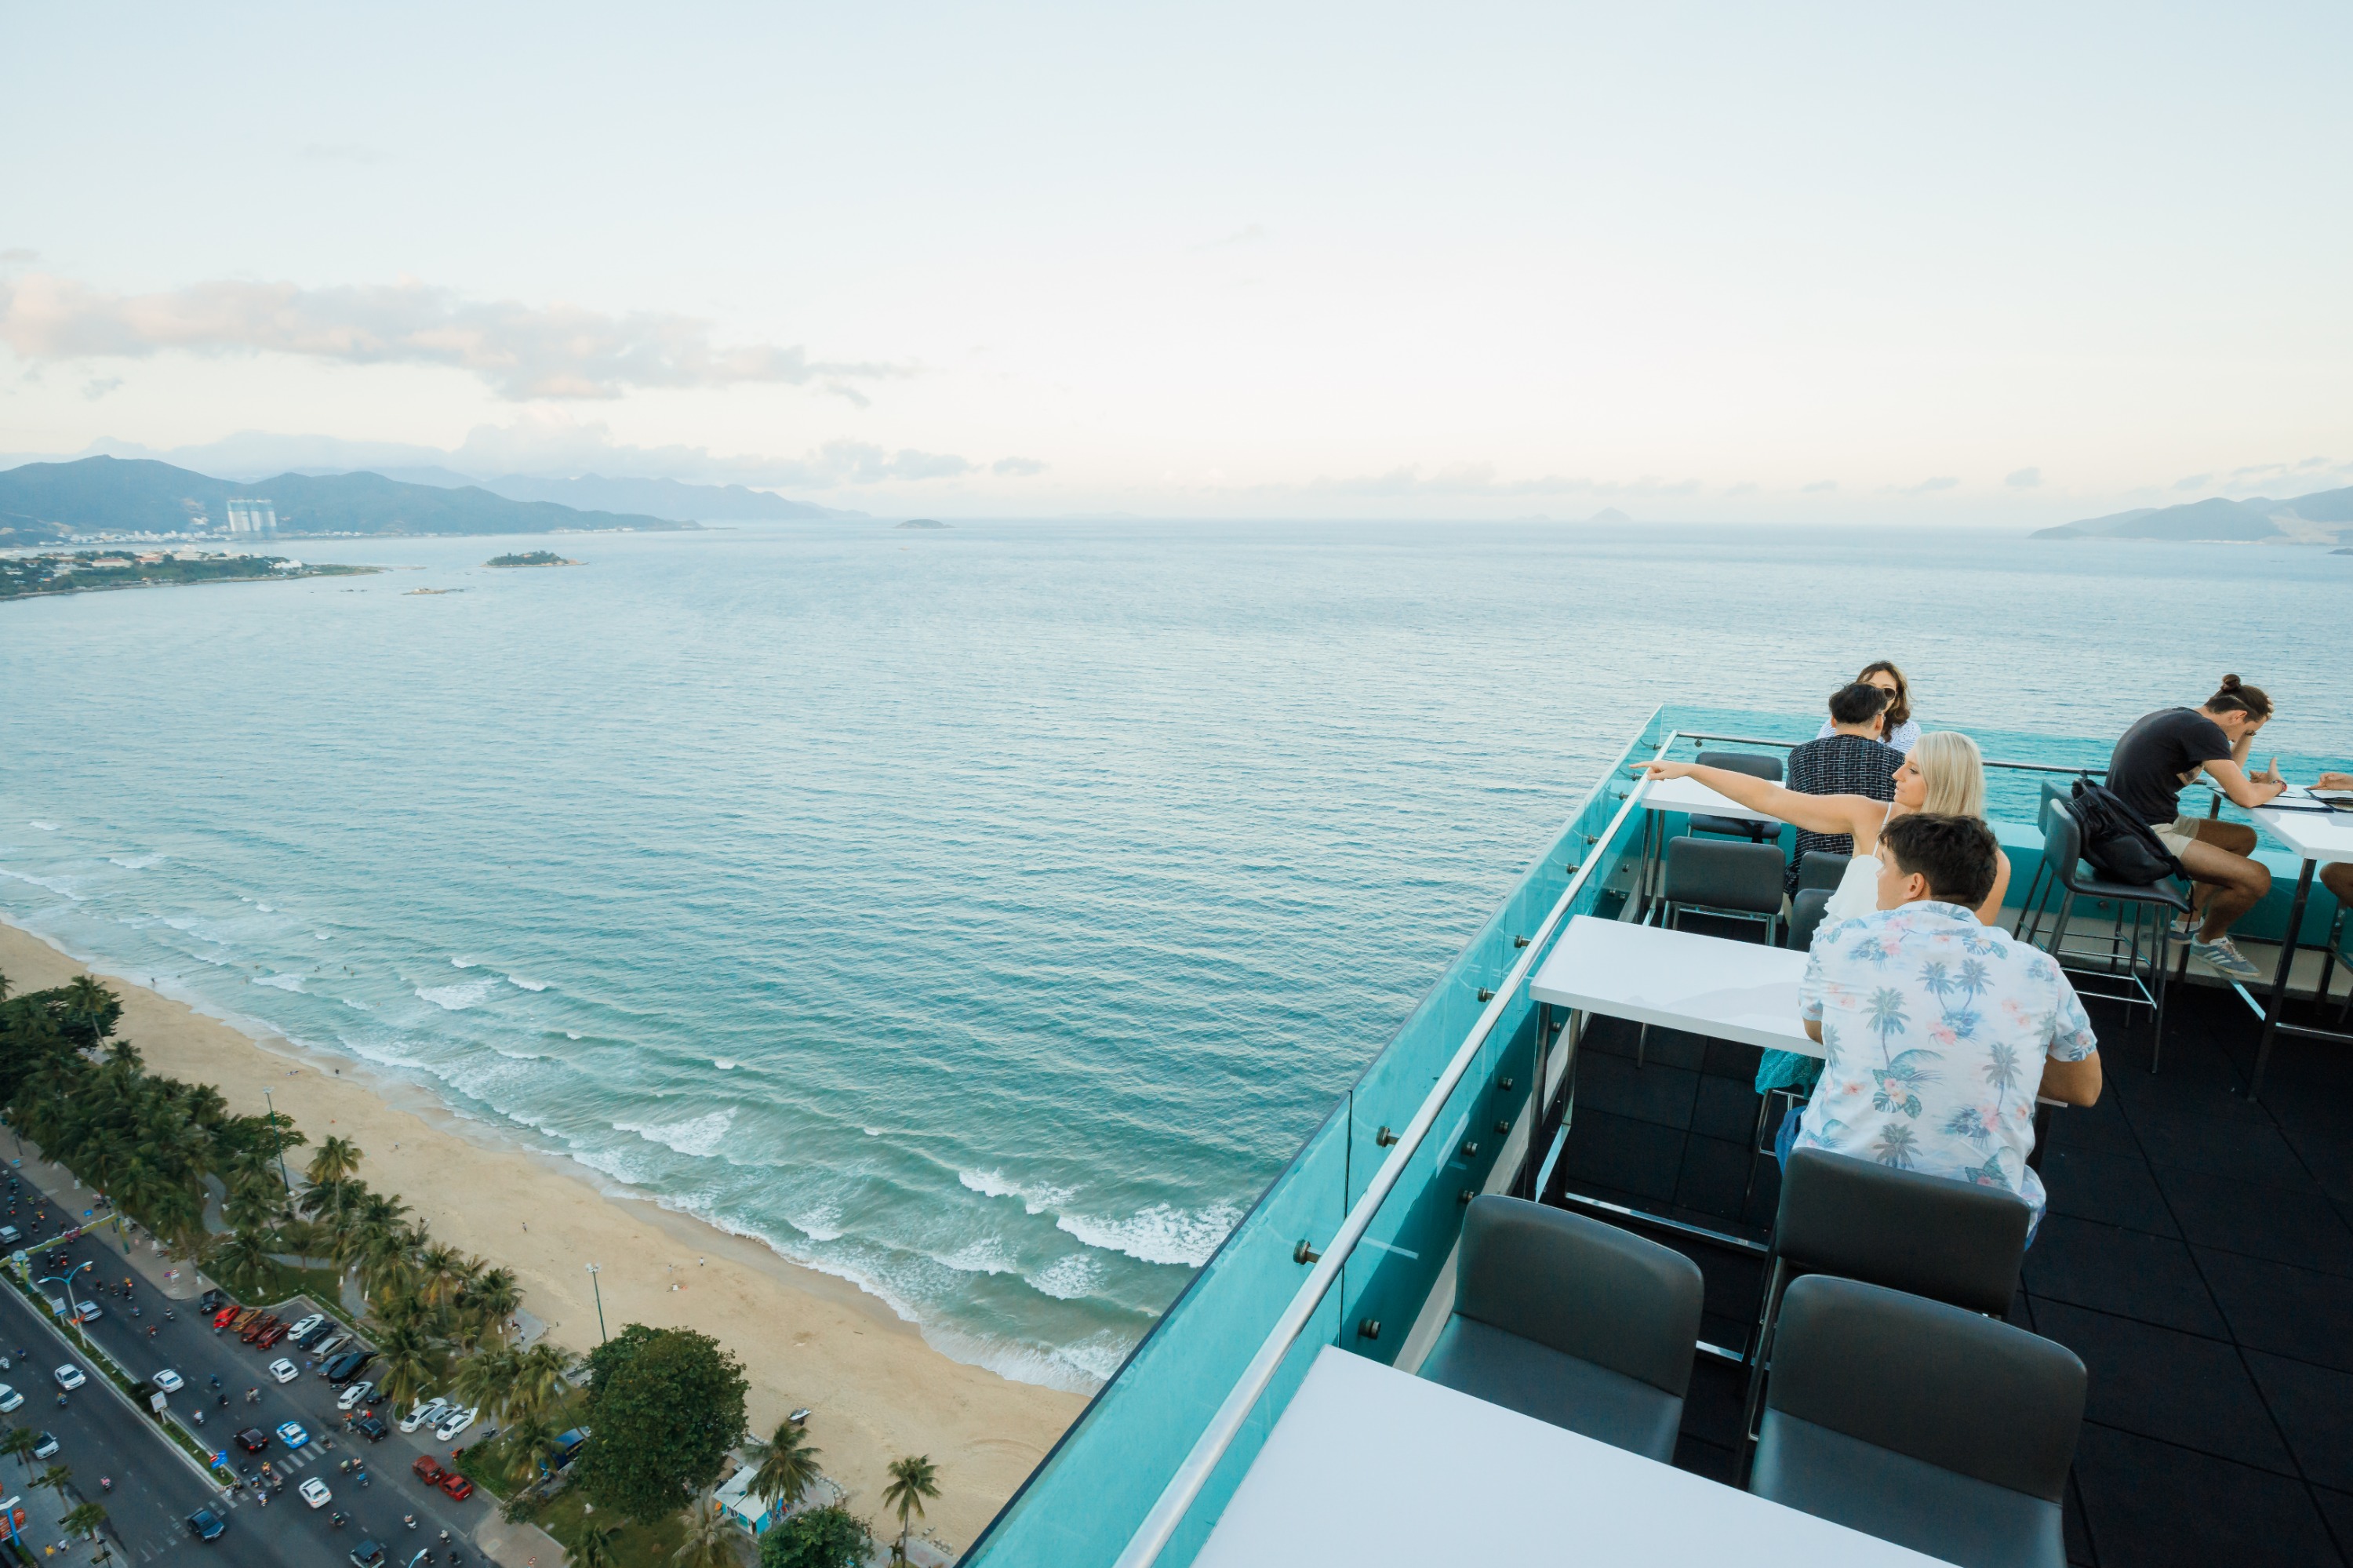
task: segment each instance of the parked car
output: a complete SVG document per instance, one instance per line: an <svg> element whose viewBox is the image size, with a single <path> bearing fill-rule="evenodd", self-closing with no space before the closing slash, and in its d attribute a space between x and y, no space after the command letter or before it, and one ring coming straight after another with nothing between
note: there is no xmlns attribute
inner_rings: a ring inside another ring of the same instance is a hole
<svg viewBox="0 0 2353 1568"><path fill-rule="evenodd" d="M270 1376L280 1384L295 1380L300 1374L300 1369L290 1360L282 1358L271 1362L268 1370Z"/></svg>
<svg viewBox="0 0 2353 1568"><path fill-rule="evenodd" d="M554 1459L559 1468L570 1463L591 1436L590 1430L586 1428L573 1428L561 1433L556 1440Z"/></svg>
<svg viewBox="0 0 2353 1568"><path fill-rule="evenodd" d="M225 1304L214 1309L213 1325L216 1330L225 1329L234 1321L242 1309L233 1304Z"/></svg>
<svg viewBox="0 0 2353 1568"><path fill-rule="evenodd" d="M289 1330L290 1336L297 1340L326 1321L324 1314L313 1313L293 1323Z"/></svg>
<svg viewBox="0 0 2353 1568"><path fill-rule="evenodd" d="M340 1385L352 1381L363 1369L375 1359L374 1351L356 1350L345 1352L322 1367L322 1373L332 1383Z"/></svg>
<svg viewBox="0 0 2353 1568"><path fill-rule="evenodd" d="M263 1314L259 1308L243 1308L236 1310L228 1324L230 1330L242 1335L244 1330Z"/></svg>
<svg viewBox="0 0 2353 1568"><path fill-rule="evenodd" d="M289 1343L306 1348L325 1342L341 1331L333 1320L322 1318L307 1329L299 1329L290 1335Z"/></svg>
<svg viewBox="0 0 2353 1568"><path fill-rule="evenodd" d="M363 1539L348 1555L353 1568L382 1568L386 1562L386 1552L381 1545L369 1539Z"/></svg>
<svg viewBox="0 0 2353 1568"><path fill-rule="evenodd" d="M6 1384L0 1384L0 1413L13 1412L23 1404L25 1396Z"/></svg>
<svg viewBox="0 0 2353 1568"><path fill-rule="evenodd" d="M337 1332L330 1337L307 1348L312 1355L322 1360L336 1353L345 1347L350 1339L348 1334Z"/></svg>
<svg viewBox="0 0 2353 1568"><path fill-rule="evenodd" d="M397 1423L400 1431L405 1434L416 1432L421 1425L437 1425L451 1407L449 1400L441 1396L434 1396L420 1403Z"/></svg>
<svg viewBox="0 0 2353 1568"><path fill-rule="evenodd" d="M332 1493L324 1481L316 1476L304 1480L298 1489L299 1495L313 1510L322 1507L331 1500Z"/></svg>
<svg viewBox="0 0 2353 1568"><path fill-rule="evenodd" d="M38 1440L34 1449L34 1457L44 1459L56 1456L59 1450L59 1442L54 1435L47 1431L38 1433Z"/></svg>
<svg viewBox="0 0 2353 1568"><path fill-rule="evenodd" d="M478 1407L469 1407L462 1409L453 1409L435 1426L435 1435L438 1442L450 1443L474 1423L479 1413Z"/></svg>
<svg viewBox="0 0 2353 1568"><path fill-rule="evenodd" d="M158 1372L151 1381L154 1387L167 1393L176 1393L185 1387L185 1382L174 1370L165 1369Z"/></svg>
<svg viewBox="0 0 2353 1568"><path fill-rule="evenodd" d="M428 1486L437 1486L447 1473L431 1455L418 1457L412 1466L412 1470L417 1478Z"/></svg>
<svg viewBox="0 0 2353 1568"><path fill-rule="evenodd" d="M256 1342L263 1332L277 1326L280 1320L273 1314L264 1314L244 1327L238 1333L240 1340L248 1343Z"/></svg>
<svg viewBox="0 0 2353 1568"><path fill-rule="evenodd" d="M373 1443L382 1441L391 1430L388 1425L380 1418L373 1415L364 1415L355 1424L354 1430Z"/></svg>
<svg viewBox="0 0 2353 1568"><path fill-rule="evenodd" d="M299 1450L308 1443L310 1436L305 1428L301 1423L290 1420L280 1425L276 1429L276 1435L289 1450Z"/></svg>
<svg viewBox="0 0 2353 1568"><path fill-rule="evenodd" d="M258 1348L265 1351L274 1348L287 1337L287 1327L281 1323L269 1328L257 1337L255 1342Z"/></svg>
<svg viewBox="0 0 2353 1568"><path fill-rule="evenodd" d="M372 1381L362 1380L347 1385L337 1399L338 1409L349 1411L364 1404L375 1391L375 1386Z"/></svg>
<svg viewBox="0 0 2353 1568"><path fill-rule="evenodd" d="M199 1298L198 1311L209 1313L216 1311L223 1307L230 1304L229 1298L225 1292L217 1287L208 1287Z"/></svg>
<svg viewBox="0 0 2353 1568"><path fill-rule="evenodd" d="M248 1453L261 1453L269 1446L270 1437L267 1432L258 1427L249 1427L237 1434L237 1441Z"/></svg>
<svg viewBox="0 0 2353 1568"><path fill-rule="evenodd" d="M226 1520L210 1508L202 1508L186 1518L185 1522L192 1534L206 1543L216 1541L226 1531Z"/></svg>
<svg viewBox="0 0 2353 1568"><path fill-rule="evenodd" d="M80 1369L69 1363L57 1368L53 1375L59 1387L68 1391L78 1389L86 1383L87 1378Z"/></svg>
<svg viewBox="0 0 2353 1568"><path fill-rule="evenodd" d="M469 1498L474 1489L472 1482L463 1475L454 1471L446 1473L439 1485L442 1490L453 1499L462 1501Z"/></svg>

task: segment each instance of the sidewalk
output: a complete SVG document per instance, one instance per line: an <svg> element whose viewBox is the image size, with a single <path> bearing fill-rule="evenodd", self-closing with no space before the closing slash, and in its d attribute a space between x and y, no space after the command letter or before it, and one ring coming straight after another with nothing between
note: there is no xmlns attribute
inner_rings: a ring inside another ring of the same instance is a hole
<svg viewBox="0 0 2353 1568"><path fill-rule="evenodd" d="M503 1568L567 1568L568 1555L560 1543L535 1525L508 1523L493 1512L490 1519L474 1531L473 1539L479 1550Z"/></svg>
<svg viewBox="0 0 2353 1568"><path fill-rule="evenodd" d="M79 1489L69 1484L62 1500L55 1489L28 1484L40 1472L37 1468L29 1475L14 1478L19 1484L0 1486L0 1501L14 1496L15 1507L25 1510L27 1520L20 1542L37 1563L88 1561L96 1550L84 1537L69 1537L61 1524L64 1516L85 1500ZM102 1531L116 1561L128 1561L124 1548L110 1527Z"/></svg>

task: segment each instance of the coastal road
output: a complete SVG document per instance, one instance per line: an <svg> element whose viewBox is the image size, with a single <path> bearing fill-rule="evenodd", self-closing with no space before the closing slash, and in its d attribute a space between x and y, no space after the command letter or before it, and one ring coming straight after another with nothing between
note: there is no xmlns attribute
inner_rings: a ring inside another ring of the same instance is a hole
<svg viewBox="0 0 2353 1568"><path fill-rule="evenodd" d="M30 1347L33 1365L1 1375L28 1395L14 1420L57 1431L66 1446L55 1462L68 1462L91 1496L100 1473L113 1477L114 1493L101 1500L115 1517L134 1560L142 1563L213 1562L233 1543L226 1561L315 1568L341 1562L364 1534L384 1544L395 1568L428 1545L448 1563L438 1535L447 1529L469 1567L485 1562L470 1541L472 1529L491 1518L494 1500L481 1491L461 1503L418 1483L409 1472L415 1457L430 1451L446 1463L449 1450L430 1448L430 1432L391 1436L377 1445L343 1433L336 1390L315 1373L299 1350L256 1351L227 1333L216 1334L192 1302L170 1302L142 1281L127 1299L118 1292L129 1267L111 1242L86 1237L56 1254L39 1274L55 1275L86 1260L97 1266L76 1276L76 1299L89 1300L93 1280L105 1280L117 1293L97 1295L104 1315L85 1330L136 1376L171 1367L187 1384L171 1402L184 1415L204 1411L203 1436L229 1451L241 1470L256 1470L265 1457L293 1480L265 1506L243 1489L226 1504L230 1532L208 1549L193 1541L183 1520L214 1492L150 1425L95 1381L71 1395L69 1409L57 1410L50 1368L68 1358L64 1342L13 1289L0 1287L0 1354ZM233 1433L251 1425L269 1431L290 1418L308 1427L311 1441L291 1457L275 1438L265 1454L248 1457L234 1446ZM90 1453L79 1457L62 1423L84 1412L121 1425L90 1437ZM328 1482L334 1500L315 1513L294 1494L293 1485L314 1474ZM305 1369L301 1377L282 1386L270 1381L265 1368L282 1354ZM345 1457L365 1457L373 1484L361 1487L337 1467ZM327 1516L339 1510L351 1515L351 1524L334 1530ZM217 1376L230 1404L220 1407L209 1380ZM262 1392L256 1404L242 1398L253 1387ZM459 1441L479 1438L479 1426Z"/></svg>

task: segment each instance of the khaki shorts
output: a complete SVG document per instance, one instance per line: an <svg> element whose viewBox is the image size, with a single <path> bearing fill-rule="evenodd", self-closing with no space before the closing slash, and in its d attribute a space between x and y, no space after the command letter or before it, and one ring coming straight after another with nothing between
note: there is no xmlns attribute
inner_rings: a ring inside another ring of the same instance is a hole
<svg viewBox="0 0 2353 1568"><path fill-rule="evenodd" d="M2197 839L2197 825L2200 819L2181 816L2169 824L2153 825L2151 831L2167 850L2179 858L2189 844Z"/></svg>

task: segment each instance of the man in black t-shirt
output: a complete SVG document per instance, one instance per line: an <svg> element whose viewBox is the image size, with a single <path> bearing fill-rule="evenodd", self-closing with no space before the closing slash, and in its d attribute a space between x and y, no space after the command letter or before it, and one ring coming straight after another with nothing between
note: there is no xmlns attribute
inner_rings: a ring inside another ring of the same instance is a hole
<svg viewBox="0 0 2353 1568"><path fill-rule="evenodd" d="M2262 978L2261 971L2240 953L2227 933L2236 919L2261 900L2270 888L2269 871L2251 857L2258 838L2252 827L2180 813L2179 792L2201 769L2233 803L2248 809L2269 802L2286 788L2273 770L2250 777L2244 768L2253 737L2272 715L2265 694L2228 674L2220 690L2199 709L2173 708L2147 715L2125 733L2113 752L2106 786L2147 823L2199 885L2192 894L2198 924L2191 940L2191 955L2228 978L2244 981Z"/></svg>

